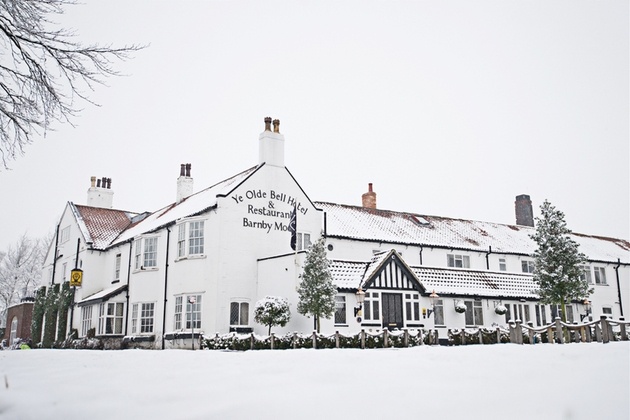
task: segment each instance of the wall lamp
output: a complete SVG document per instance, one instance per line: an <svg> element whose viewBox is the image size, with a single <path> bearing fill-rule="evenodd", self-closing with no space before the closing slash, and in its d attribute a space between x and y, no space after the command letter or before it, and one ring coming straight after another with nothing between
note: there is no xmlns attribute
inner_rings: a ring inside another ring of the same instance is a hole
<svg viewBox="0 0 630 420"><path fill-rule="evenodd" d="M585 310L585 314L580 314L581 322L583 322L585 318L589 317L589 316L591 313L591 302L587 299L585 299L582 303L584 306Z"/></svg>
<svg viewBox="0 0 630 420"><path fill-rule="evenodd" d="M365 298L365 293L360 286L356 293L356 298L358 306L354 307L354 316L356 317L361 314L362 308Z"/></svg>
<svg viewBox="0 0 630 420"><path fill-rule="evenodd" d="M433 290L429 297L431 305L431 309L427 309L427 317L430 317L432 313L436 312L435 311L435 305L437 301L438 298L439 300L439 295Z"/></svg>

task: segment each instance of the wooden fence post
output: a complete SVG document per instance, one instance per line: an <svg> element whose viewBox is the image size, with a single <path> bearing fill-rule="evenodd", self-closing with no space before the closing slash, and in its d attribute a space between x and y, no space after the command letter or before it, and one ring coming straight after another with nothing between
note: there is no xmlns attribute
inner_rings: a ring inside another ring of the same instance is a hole
<svg viewBox="0 0 630 420"><path fill-rule="evenodd" d="M497 325L496 330L496 339L498 345L499 343L500 345L501 341L500 327L498 327Z"/></svg>
<svg viewBox="0 0 630 420"><path fill-rule="evenodd" d="M409 347L408 342L409 344L409 336L408 329L406 328L403 329L404 335L404 346L405 348Z"/></svg>
<svg viewBox="0 0 630 420"><path fill-rule="evenodd" d="M601 328L599 324L595 324L595 333L596 341L598 342L602 342L602 335Z"/></svg>
<svg viewBox="0 0 630 420"><path fill-rule="evenodd" d="M434 332L433 344L435 345L438 345L439 343L439 334L437 329L436 329L432 331Z"/></svg>
<svg viewBox="0 0 630 420"><path fill-rule="evenodd" d="M586 342L586 336L585 331L586 329L584 325L583 324L580 328L580 340L582 343Z"/></svg>
<svg viewBox="0 0 630 420"><path fill-rule="evenodd" d="M483 337L481 328L478 329L478 334L479 344L483 344Z"/></svg>
<svg viewBox="0 0 630 420"><path fill-rule="evenodd" d="M527 323L530 328L528 331L529 331L529 336L530 344L534 345L536 341L536 334L533 328L533 323L534 322L530 321Z"/></svg>
<svg viewBox="0 0 630 420"><path fill-rule="evenodd" d="M619 319L621 322L620 324L621 338L622 341L628 341L628 337L626 329L626 325L623 322L625 321L624 318L625 317L620 317L620 319Z"/></svg>
<svg viewBox="0 0 630 420"><path fill-rule="evenodd" d="M270 342L271 350L273 350L275 346L274 347L275 343L275 335L273 334L276 334L272 332L270 336Z"/></svg>
<svg viewBox="0 0 630 420"><path fill-rule="evenodd" d="M383 330L383 337L384 345L383 343L384 348L387 348L388 346L388 330L389 329L385 328Z"/></svg>
<svg viewBox="0 0 630 420"><path fill-rule="evenodd" d="M296 349L297 347L297 332L294 331L292 339L292 345L293 349Z"/></svg>
<svg viewBox="0 0 630 420"><path fill-rule="evenodd" d="M361 348L364 349L365 349L365 330L363 329L362 328L360 334L361 344Z"/></svg>
<svg viewBox="0 0 630 420"><path fill-rule="evenodd" d="M591 327L590 325L586 325L585 328L585 339L588 343L592 342L592 334Z"/></svg>
<svg viewBox="0 0 630 420"><path fill-rule="evenodd" d="M600 318L602 337L602 342L607 344L610 340L609 333L609 329L607 319L605 315L601 315Z"/></svg>
<svg viewBox="0 0 630 420"><path fill-rule="evenodd" d="M313 349L316 349L317 347L317 342L316 337L317 339L317 334L315 330L314 330L312 335L312 339Z"/></svg>
<svg viewBox="0 0 630 420"><path fill-rule="evenodd" d="M521 325L522 323L522 321L517 319L516 322L516 326L515 331L517 343L522 345L524 341L523 340L523 330Z"/></svg>
<svg viewBox="0 0 630 420"><path fill-rule="evenodd" d="M250 335L250 350L253 350L254 348L254 343L255 337L254 339L254 334L253 331Z"/></svg>
<svg viewBox="0 0 630 420"><path fill-rule="evenodd" d="M548 343L553 344L555 343L553 331L553 326L552 328L551 323L547 328L548 339Z"/></svg>
<svg viewBox="0 0 630 420"><path fill-rule="evenodd" d="M515 323L512 321L510 321L509 324L509 333L510 343L516 344L517 343L516 336L516 330Z"/></svg>
<svg viewBox="0 0 630 420"><path fill-rule="evenodd" d="M339 340L340 342L339 337L339 333L337 330L335 333L335 340L336 348L338 349L340 345Z"/></svg>
<svg viewBox="0 0 630 420"><path fill-rule="evenodd" d="M556 339L560 344L564 344L564 339L562 327L561 323L561 319L558 317L555 318L556 335Z"/></svg>

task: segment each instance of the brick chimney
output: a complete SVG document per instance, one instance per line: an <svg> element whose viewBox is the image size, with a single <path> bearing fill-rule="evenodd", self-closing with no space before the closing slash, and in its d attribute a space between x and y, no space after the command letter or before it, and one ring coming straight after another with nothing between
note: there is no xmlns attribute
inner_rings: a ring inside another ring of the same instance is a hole
<svg viewBox="0 0 630 420"><path fill-rule="evenodd" d="M264 119L265 125L265 131L259 135L259 164L265 163L273 166L284 167L284 137L280 132L280 121L276 119L272 121L272 117L267 117ZM273 122L273 132L271 125Z"/></svg>
<svg viewBox="0 0 630 420"><path fill-rule="evenodd" d="M191 163L185 164L180 164L180 175L177 180L177 188L176 203L179 203L189 196L193 194L193 179L191 176Z"/></svg>
<svg viewBox="0 0 630 420"><path fill-rule="evenodd" d="M362 204L363 208L376 209L376 194L373 190L373 184L369 182L368 187L368 192L364 193L362 196Z"/></svg>
<svg viewBox="0 0 630 420"><path fill-rule="evenodd" d="M527 226L534 227L534 223L532 203L529 195L517 195L515 202L515 206L516 224L522 226Z"/></svg>
<svg viewBox="0 0 630 420"><path fill-rule="evenodd" d="M91 180L91 186L88 190L87 199L87 204L88 206L113 209L113 190L111 190L111 178L104 177L99 179L92 175Z"/></svg>

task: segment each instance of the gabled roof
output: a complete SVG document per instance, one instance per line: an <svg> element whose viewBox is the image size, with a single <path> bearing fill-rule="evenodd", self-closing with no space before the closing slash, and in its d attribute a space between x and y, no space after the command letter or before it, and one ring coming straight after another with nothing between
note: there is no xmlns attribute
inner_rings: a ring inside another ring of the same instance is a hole
<svg viewBox="0 0 630 420"><path fill-rule="evenodd" d="M119 210L77 205L73 203L68 203L74 215L86 241L91 242L94 249L104 249L122 232L132 224L132 218L137 214Z"/></svg>
<svg viewBox="0 0 630 420"><path fill-rule="evenodd" d="M533 254L536 248L534 241L528 236L536 231L532 227L501 224L423 215L322 202L316 202L317 206L326 212L326 236L359 240L450 248L465 249L481 252L487 252L491 246L493 252L528 255ZM624 263L630 263L630 242L620 239L592 236L575 233L571 237L580 245L580 251L586 254L590 260L615 262L619 259Z"/></svg>
<svg viewBox="0 0 630 420"><path fill-rule="evenodd" d="M537 287L531 274L479 271L464 269L408 266L400 255L394 249L375 255L370 262L330 261L330 269L334 284L342 291L355 291L361 286L365 291L371 288L403 290L411 288L411 284L420 284L420 291L425 293L435 290L439 295L452 296L470 296L527 299L537 298ZM396 286L384 286L384 282L375 284L375 280L379 275L390 263L402 267L404 272L410 275L406 285L402 282Z"/></svg>
<svg viewBox="0 0 630 420"><path fill-rule="evenodd" d="M180 219L196 215L201 214L217 205L217 196L227 194L243 182L264 165L257 165L214 185L189 196L178 203L173 203L151 214L128 229L124 232L115 240L113 244L121 243L133 238L138 235L154 231L160 228L173 223Z"/></svg>

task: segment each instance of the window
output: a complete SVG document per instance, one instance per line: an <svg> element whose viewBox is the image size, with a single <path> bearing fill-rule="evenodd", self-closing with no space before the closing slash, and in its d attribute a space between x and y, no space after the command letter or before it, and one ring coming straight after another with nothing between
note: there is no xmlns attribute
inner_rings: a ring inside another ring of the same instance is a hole
<svg viewBox="0 0 630 420"><path fill-rule="evenodd" d="M466 325L483 325L483 309L481 301L464 301L465 306L466 304L465 321Z"/></svg>
<svg viewBox="0 0 630 420"><path fill-rule="evenodd" d="M66 226L68 227L63 228L60 233L60 241L59 239L60 244L62 244L68 241L70 236L70 226Z"/></svg>
<svg viewBox="0 0 630 420"><path fill-rule="evenodd" d="M81 314L81 337L87 336L88 332L92 327L92 305L87 306L83 306Z"/></svg>
<svg viewBox="0 0 630 420"><path fill-rule="evenodd" d="M546 315L545 306L543 305L537 305L539 304L535 305L535 313L537 326L541 326L546 325Z"/></svg>
<svg viewBox="0 0 630 420"><path fill-rule="evenodd" d="M444 323L444 319L443 300L438 298L435 302L434 311L434 324L437 325L445 325Z"/></svg>
<svg viewBox="0 0 630 420"><path fill-rule="evenodd" d="M11 324L10 334L9 345L13 345L17 338L17 331L18 321L17 317L13 317Z"/></svg>
<svg viewBox="0 0 630 420"><path fill-rule="evenodd" d="M572 323L574 322L574 318L573 307L571 304L567 304L565 305L566 315L566 319L567 323Z"/></svg>
<svg viewBox="0 0 630 420"><path fill-rule="evenodd" d="M175 302L174 327L175 330L196 328L194 329L201 329L201 304L202 296L198 294L194 295L177 296ZM182 319L184 319L183 315L185 315L185 324L182 328ZM195 304L190 303L191 298L194 298ZM183 304L185 299L186 305L184 306Z"/></svg>
<svg viewBox="0 0 630 420"><path fill-rule="evenodd" d="M369 320L375 321L380 320L380 306L379 293L374 292L370 293L366 293L364 301L364 317L366 321Z"/></svg>
<svg viewBox="0 0 630 420"><path fill-rule="evenodd" d="M602 314L607 316L608 318L612 318L612 307L606 306L604 307L602 307Z"/></svg>
<svg viewBox="0 0 630 420"><path fill-rule="evenodd" d="M205 247L204 236L204 228L205 224L203 220L193 220L179 225L178 231L177 254L177 258L184 258L188 256L203 256Z"/></svg>
<svg viewBox="0 0 630 420"><path fill-rule="evenodd" d="M67 271L67 264L65 261L62 265L62 280L65 281L66 281Z"/></svg>
<svg viewBox="0 0 630 420"><path fill-rule="evenodd" d="M534 271L535 266L534 261L527 260L523 260L522 262L521 260L522 268L522 272L527 273L533 273Z"/></svg>
<svg viewBox="0 0 630 420"><path fill-rule="evenodd" d="M605 285L607 284L605 272L605 268L603 267L594 267L593 271L594 269L595 284Z"/></svg>
<svg viewBox="0 0 630 420"><path fill-rule="evenodd" d="M335 296L335 303L334 324L346 324L346 296Z"/></svg>
<svg viewBox="0 0 630 420"><path fill-rule="evenodd" d="M151 303L134 303L132 307L132 334L142 333L152 333L154 328L154 311L155 305L152 301Z"/></svg>
<svg viewBox="0 0 630 420"><path fill-rule="evenodd" d="M297 232L297 250L307 250L311 245L311 237L310 233L301 232Z"/></svg>
<svg viewBox="0 0 630 420"><path fill-rule="evenodd" d="M469 256L464 255L460 255L448 254L447 257L447 266L449 267L464 268L469 268L470 266L470 261Z"/></svg>
<svg viewBox="0 0 630 420"><path fill-rule="evenodd" d="M231 302L230 309L230 325L237 326L249 325L248 317L249 313L249 303L245 302Z"/></svg>
<svg viewBox="0 0 630 420"><path fill-rule="evenodd" d="M420 315L419 294L405 294L405 317L407 321L420 321Z"/></svg>
<svg viewBox="0 0 630 420"><path fill-rule="evenodd" d="M593 284L590 267L588 266L581 266L582 272L580 276L581 281L582 280L586 280L589 284Z"/></svg>
<svg viewBox="0 0 630 420"><path fill-rule="evenodd" d="M157 237L147 237L149 238L139 239L135 240L134 266L136 270L143 270L147 268L157 268Z"/></svg>
<svg viewBox="0 0 630 420"><path fill-rule="evenodd" d="M121 254L119 253L120 254L116 254L115 259L114 282L116 282L120 281L121 258Z"/></svg>
<svg viewBox="0 0 630 420"><path fill-rule="evenodd" d="M499 258L499 270L502 271L507 271L506 259L504 258Z"/></svg>
<svg viewBox="0 0 630 420"><path fill-rule="evenodd" d="M101 303L99 309L99 326L98 333L99 335L122 334L124 303Z"/></svg>

